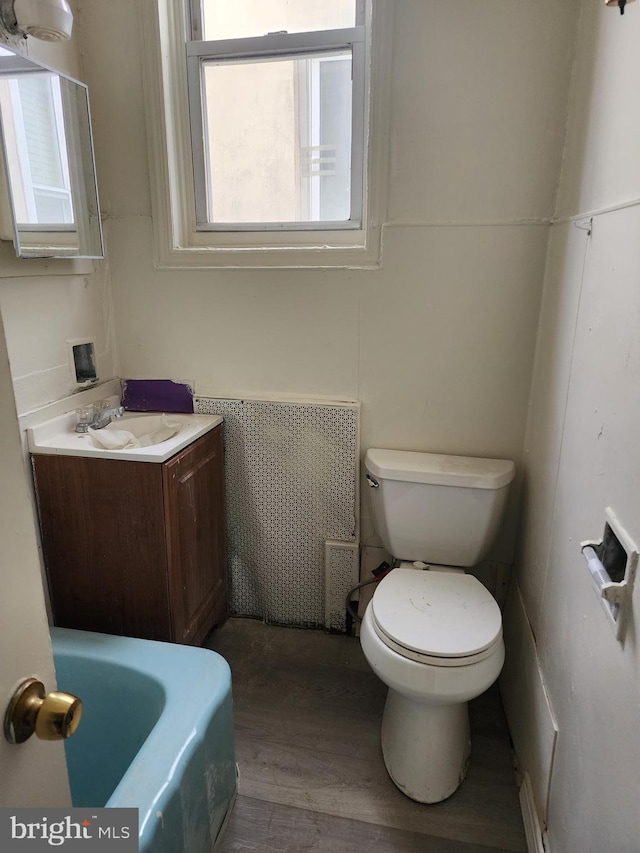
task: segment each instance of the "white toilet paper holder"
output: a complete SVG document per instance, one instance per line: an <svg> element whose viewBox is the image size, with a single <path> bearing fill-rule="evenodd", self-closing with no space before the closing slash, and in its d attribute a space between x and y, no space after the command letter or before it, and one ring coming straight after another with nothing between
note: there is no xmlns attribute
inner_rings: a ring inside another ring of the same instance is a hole
<svg viewBox="0 0 640 853"><path fill-rule="evenodd" d="M597 540L586 540L581 543L581 549L596 590L618 640L623 640L626 619L638 562L639 553L635 542L629 535L612 509L608 506L605 511L606 519L603 536Z"/></svg>

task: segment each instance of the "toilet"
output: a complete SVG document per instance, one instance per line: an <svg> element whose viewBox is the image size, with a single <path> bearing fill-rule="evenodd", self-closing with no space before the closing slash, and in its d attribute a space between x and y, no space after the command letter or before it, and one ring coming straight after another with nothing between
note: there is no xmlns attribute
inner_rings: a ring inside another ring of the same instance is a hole
<svg viewBox="0 0 640 853"><path fill-rule="evenodd" d="M381 732L382 751L387 771L398 788L410 798L423 803L436 803L450 796L465 778L470 752L468 702L488 689L498 677L504 661L501 612L495 600L479 580L463 570L477 564L489 550L499 528L515 466L511 461L370 448L364 459L371 494L374 526L396 566L377 586L363 617L360 635L362 648L370 667L388 687Z"/></svg>

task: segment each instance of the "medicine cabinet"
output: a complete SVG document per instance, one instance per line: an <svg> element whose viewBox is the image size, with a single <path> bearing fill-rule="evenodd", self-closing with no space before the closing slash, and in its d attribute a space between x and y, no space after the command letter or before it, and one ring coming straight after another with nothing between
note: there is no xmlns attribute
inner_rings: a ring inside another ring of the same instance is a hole
<svg viewBox="0 0 640 853"><path fill-rule="evenodd" d="M103 247L96 179L87 86L18 53L7 46L0 44L0 239L13 241L19 258L103 258Z"/></svg>

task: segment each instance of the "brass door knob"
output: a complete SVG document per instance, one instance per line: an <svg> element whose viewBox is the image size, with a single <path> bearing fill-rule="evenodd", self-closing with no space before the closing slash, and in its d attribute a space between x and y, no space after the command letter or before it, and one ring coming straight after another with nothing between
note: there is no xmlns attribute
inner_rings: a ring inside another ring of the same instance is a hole
<svg viewBox="0 0 640 853"><path fill-rule="evenodd" d="M46 694L44 685L35 678L28 678L16 690L7 708L4 723L4 730L7 741L16 744L25 742L34 732L38 738L45 740L60 740L71 736L77 729L82 713L82 703L80 699L70 694L56 691Z"/></svg>

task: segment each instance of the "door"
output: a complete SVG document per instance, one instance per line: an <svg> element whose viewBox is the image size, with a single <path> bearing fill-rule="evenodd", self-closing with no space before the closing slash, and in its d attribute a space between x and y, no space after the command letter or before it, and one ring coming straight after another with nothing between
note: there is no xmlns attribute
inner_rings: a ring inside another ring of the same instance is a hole
<svg viewBox="0 0 640 853"><path fill-rule="evenodd" d="M29 496L27 473L22 453L3 325L0 317L0 721L4 722L4 715L14 689L26 678L34 676L43 682L47 691L55 690L55 680L41 577L34 517ZM0 740L0 806L70 806L70 799L63 743L39 741L34 736L21 745L10 745L1 732Z"/></svg>

